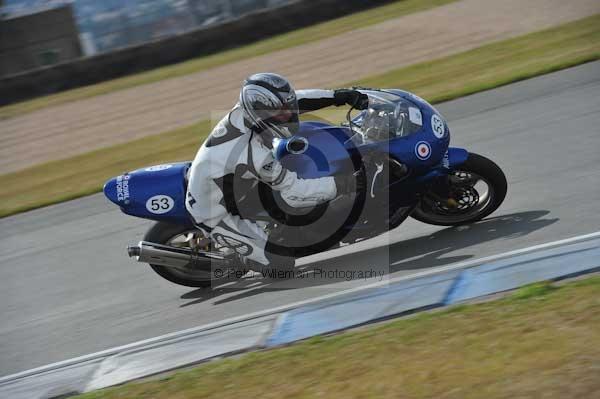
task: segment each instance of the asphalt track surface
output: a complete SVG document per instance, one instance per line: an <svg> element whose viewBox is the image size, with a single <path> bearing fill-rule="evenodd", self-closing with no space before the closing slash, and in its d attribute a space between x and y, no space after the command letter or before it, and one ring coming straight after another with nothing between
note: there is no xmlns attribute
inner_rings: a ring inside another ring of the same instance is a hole
<svg viewBox="0 0 600 399"><path fill-rule="evenodd" d="M212 292L177 286L161 279L146 266L129 260L124 250L126 244L139 241L150 222L124 216L99 194L0 220L0 316L0 376L128 343L330 293L365 283L361 280L335 282L327 279L299 279L285 282L254 278ZM473 259L600 230L600 62L595 62L443 104L438 107L448 119L453 135L452 144L489 156L504 169L509 181L509 193L503 206L485 221L464 228L439 228L410 220L390 234L300 261L300 267L310 270L316 264L329 270L356 270L382 263L390 266L391 276L407 275L465 260Z"/></svg>

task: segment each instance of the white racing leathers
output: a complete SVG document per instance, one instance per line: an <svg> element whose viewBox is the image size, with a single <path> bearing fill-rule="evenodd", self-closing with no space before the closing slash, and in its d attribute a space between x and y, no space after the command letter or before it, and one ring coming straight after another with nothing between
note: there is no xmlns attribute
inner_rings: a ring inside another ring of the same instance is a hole
<svg viewBox="0 0 600 399"><path fill-rule="evenodd" d="M292 207L304 207L313 206L333 199L336 195L336 185L332 176L314 179L299 179L295 172L287 170L274 158L272 150L265 145L259 135L245 125L242 108L238 105L218 123L197 153L190 170L186 206L197 226L209 234L213 240L221 245L229 247L247 259L266 265L272 265L274 257L268 249L268 237L263 228L253 221L241 218L235 211L235 199L245 196L243 191L260 181L269 185L272 189L278 191L285 202ZM297 91L300 109L304 111L310 111L334 104L333 91L321 90Z"/></svg>

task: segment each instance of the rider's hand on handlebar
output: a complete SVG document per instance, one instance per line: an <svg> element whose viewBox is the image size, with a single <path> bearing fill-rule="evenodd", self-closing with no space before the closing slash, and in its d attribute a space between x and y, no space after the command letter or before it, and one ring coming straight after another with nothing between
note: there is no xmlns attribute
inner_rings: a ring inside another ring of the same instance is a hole
<svg viewBox="0 0 600 399"><path fill-rule="evenodd" d="M369 101L369 97L365 94L357 90L349 89L339 89L334 91L334 96L336 103L338 106L346 104L353 106L357 109L362 110L368 108Z"/></svg>

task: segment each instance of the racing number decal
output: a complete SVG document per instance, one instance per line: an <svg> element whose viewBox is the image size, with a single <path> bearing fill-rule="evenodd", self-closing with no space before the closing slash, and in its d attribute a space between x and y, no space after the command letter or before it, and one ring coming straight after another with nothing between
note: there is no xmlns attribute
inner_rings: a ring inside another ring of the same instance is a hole
<svg viewBox="0 0 600 399"><path fill-rule="evenodd" d="M157 211L169 209L169 203L168 199L163 197L164 198L159 199L155 199L151 201L151 210L157 212Z"/></svg>
<svg viewBox="0 0 600 399"><path fill-rule="evenodd" d="M439 139L443 138L445 134L445 129L443 121L437 114L433 114L431 118L431 125L434 135Z"/></svg>
<svg viewBox="0 0 600 399"><path fill-rule="evenodd" d="M146 203L146 209L150 212L154 214L164 214L168 212L174 208L174 201L171 197L164 195L158 195L149 199Z"/></svg>

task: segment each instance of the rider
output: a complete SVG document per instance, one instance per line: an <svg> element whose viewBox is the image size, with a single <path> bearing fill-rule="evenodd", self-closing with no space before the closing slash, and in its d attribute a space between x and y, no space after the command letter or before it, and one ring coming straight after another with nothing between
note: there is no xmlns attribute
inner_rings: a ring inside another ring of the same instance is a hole
<svg viewBox="0 0 600 399"><path fill-rule="evenodd" d="M217 243L235 250L243 258L272 268L291 269L294 265L294 259L277 251L264 230L253 221L241 218L236 206L234 181L262 182L279 192L284 201L291 207L310 207L333 199L338 195L350 192L355 183L353 176L300 179L295 172L286 169L273 157L272 146L273 138L289 138L299 130L299 113L321 109L333 105L339 106L348 104L360 109L368 108L368 96L356 90L347 89L331 90L294 90L288 79L273 73L260 73L248 77L243 84L238 103L216 126L198 151L190 170L186 207L197 225Z"/></svg>

